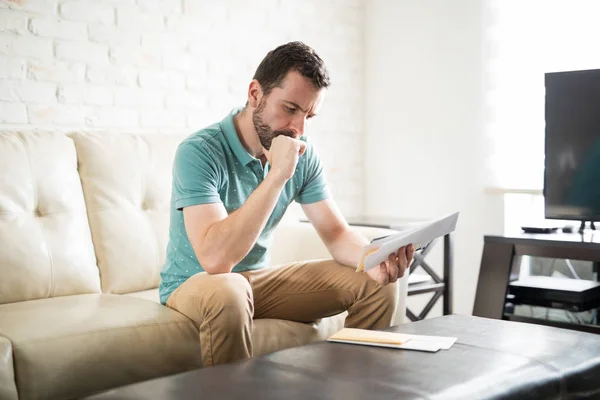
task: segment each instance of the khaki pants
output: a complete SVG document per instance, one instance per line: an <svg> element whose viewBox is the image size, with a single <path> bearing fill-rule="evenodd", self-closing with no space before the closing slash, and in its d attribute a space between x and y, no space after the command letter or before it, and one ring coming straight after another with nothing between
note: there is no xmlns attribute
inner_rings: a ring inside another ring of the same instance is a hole
<svg viewBox="0 0 600 400"><path fill-rule="evenodd" d="M210 366L244 359L252 356L251 332L253 319L272 318L303 322L311 322L347 311L346 327L369 329L379 329L389 327L394 316L398 297L396 284L381 286L371 279L364 273L359 273L332 260L320 260L307 262L299 262L247 272L210 275L206 273L200 273L191 277L169 296L167 305L192 319L199 328L203 365Z"/></svg>

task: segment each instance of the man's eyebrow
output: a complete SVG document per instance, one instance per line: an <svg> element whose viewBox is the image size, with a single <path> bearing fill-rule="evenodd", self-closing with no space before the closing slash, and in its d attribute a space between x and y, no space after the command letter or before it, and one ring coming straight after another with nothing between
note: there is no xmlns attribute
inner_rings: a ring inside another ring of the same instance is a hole
<svg viewBox="0 0 600 400"><path fill-rule="evenodd" d="M298 104L297 104L293 102L288 100L284 100L285 102L290 104L299 109L303 112L305 113L308 112L301 108Z"/></svg>
<svg viewBox="0 0 600 400"><path fill-rule="evenodd" d="M284 100L284 102L288 103L297 108L301 110L302 112L307 113L307 111L303 110L299 105L293 102L288 100ZM317 114L311 113L311 116L315 116Z"/></svg>

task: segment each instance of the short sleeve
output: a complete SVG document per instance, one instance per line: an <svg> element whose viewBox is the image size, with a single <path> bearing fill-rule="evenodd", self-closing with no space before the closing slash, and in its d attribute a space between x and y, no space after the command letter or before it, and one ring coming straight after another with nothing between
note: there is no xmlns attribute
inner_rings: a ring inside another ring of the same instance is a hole
<svg viewBox="0 0 600 400"><path fill-rule="evenodd" d="M175 155L173 167L173 192L175 207L181 211L184 207L201 204L216 203L222 202L218 192L218 180L219 174L217 168L217 164L213 161L208 152L203 146L202 142L198 143L189 141L180 144Z"/></svg>
<svg viewBox="0 0 600 400"><path fill-rule="evenodd" d="M304 155L304 177L302 186L299 192L295 197L295 201L301 204L308 204L317 202L329 198L329 191L322 165L319 155L311 144L307 143L307 149Z"/></svg>

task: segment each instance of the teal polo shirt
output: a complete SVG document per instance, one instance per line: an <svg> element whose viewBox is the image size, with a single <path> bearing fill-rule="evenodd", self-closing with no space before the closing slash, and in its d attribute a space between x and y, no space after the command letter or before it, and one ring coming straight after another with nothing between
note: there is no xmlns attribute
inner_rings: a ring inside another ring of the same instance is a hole
<svg viewBox="0 0 600 400"><path fill-rule="evenodd" d="M160 301L165 304L170 294L194 274L204 271L193 250L185 229L182 208L199 204L222 203L229 214L242 206L250 195L267 176L269 168L268 162L263 168L260 160L249 154L240 141L234 125L233 118L242 109L235 109L223 120L187 137L178 147L174 158L170 215L169 239L165 264L161 270ZM303 137L307 145L306 151L299 159L296 171L291 179L285 185L275 207L258 239L246 257L233 268L234 273L262 268L269 265L269 250L272 240L272 233L292 201L304 204L313 203L327 198L329 194L321 162L312 145Z"/></svg>

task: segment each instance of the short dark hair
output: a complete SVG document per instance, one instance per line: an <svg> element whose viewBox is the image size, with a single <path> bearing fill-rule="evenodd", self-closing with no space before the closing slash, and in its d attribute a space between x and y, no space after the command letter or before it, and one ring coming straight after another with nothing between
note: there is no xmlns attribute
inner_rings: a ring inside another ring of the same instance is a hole
<svg viewBox="0 0 600 400"><path fill-rule="evenodd" d="M268 52L257 68L253 78L259 82L265 96L275 87L279 87L289 71L294 70L310 80L317 89L326 88L330 86L330 81L329 74L324 62L318 54L310 46L298 41L294 41L280 46Z"/></svg>

